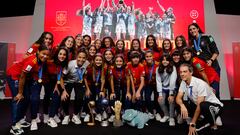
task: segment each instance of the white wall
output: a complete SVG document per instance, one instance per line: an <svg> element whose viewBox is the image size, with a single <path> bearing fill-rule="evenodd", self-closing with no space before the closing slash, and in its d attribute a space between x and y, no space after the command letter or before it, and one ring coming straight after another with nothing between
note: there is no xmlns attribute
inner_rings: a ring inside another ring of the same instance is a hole
<svg viewBox="0 0 240 135"><path fill-rule="evenodd" d="M31 29L31 27L28 27L32 25L32 16L23 16L21 17L14 17L0 18L0 41L3 42L12 43L16 43L16 53L18 54L24 52L28 49L28 43L30 35Z"/></svg>

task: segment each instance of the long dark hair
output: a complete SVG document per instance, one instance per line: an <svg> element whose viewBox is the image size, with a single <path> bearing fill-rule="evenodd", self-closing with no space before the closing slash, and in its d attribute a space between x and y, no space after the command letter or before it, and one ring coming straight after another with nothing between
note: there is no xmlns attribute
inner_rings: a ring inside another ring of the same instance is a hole
<svg viewBox="0 0 240 135"><path fill-rule="evenodd" d="M39 44L40 44L40 45L44 43L44 39L48 33L50 36L51 34L52 40L51 44L53 44L54 40L53 38L53 34L50 32L48 32L46 31L42 33L39 39L34 43Z"/></svg>
<svg viewBox="0 0 240 135"><path fill-rule="evenodd" d="M175 38L175 43L176 49L177 49L181 52L184 47L187 47L187 43L185 37L182 35L180 35ZM179 37L182 41L182 47L178 47L177 44L177 40Z"/></svg>
<svg viewBox="0 0 240 135"><path fill-rule="evenodd" d="M148 35L146 39L146 48L150 48L150 47L148 43L148 39L151 37L152 37L154 42L152 50L153 48L153 51L158 52L159 52L158 46L156 40L155 36L153 35Z"/></svg>
<svg viewBox="0 0 240 135"><path fill-rule="evenodd" d="M167 53L166 52L168 51L169 54L172 50L172 43L170 39L164 39L162 43L162 48L163 52ZM169 50L167 50L166 50L164 46L164 42L166 42L167 40L170 44L170 46Z"/></svg>
<svg viewBox="0 0 240 135"><path fill-rule="evenodd" d="M193 23L189 25L188 28L188 35L189 45L190 45L194 44L192 43L195 37L192 36L189 30L190 27L193 26L197 28L198 29L200 30L198 32L201 34L205 33L201 30L201 29L199 25L197 23Z"/></svg>
<svg viewBox="0 0 240 135"><path fill-rule="evenodd" d="M166 71L169 75L170 74L173 72L173 64L171 56L168 54L164 54L162 57L161 55L160 62L158 70L159 75L160 74L164 73L164 69L166 68ZM169 65L168 63L167 67L165 67L162 63L162 62L165 57L168 62L169 60Z"/></svg>
<svg viewBox="0 0 240 135"><path fill-rule="evenodd" d="M61 42L59 46L59 48L63 48L62 47L66 48L65 41L66 43L67 39L72 38L73 40L73 44L72 49L71 47L68 53L72 53L72 58L75 59L76 53L76 51L75 40L73 36L66 36Z"/></svg>
<svg viewBox="0 0 240 135"><path fill-rule="evenodd" d="M106 48L105 41L107 39L111 40L110 41L110 47L115 47L115 46L114 42L112 38L107 36L108 37L105 37L102 39L101 48Z"/></svg>
<svg viewBox="0 0 240 135"><path fill-rule="evenodd" d="M54 55L54 63L57 65L59 65L63 68L68 66L68 50L64 47L59 47L56 51ZM66 57L64 61L62 62L59 61L58 56L58 55L61 50L65 50L66 54Z"/></svg>
<svg viewBox="0 0 240 135"><path fill-rule="evenodd" d="M116 54L123 53L124 53L125 49L125 44L124 40L117 40L117 41L115 46ZM122 42L123 44L123 49L121 50L119 50L117 46L118 42Z"/></svg>

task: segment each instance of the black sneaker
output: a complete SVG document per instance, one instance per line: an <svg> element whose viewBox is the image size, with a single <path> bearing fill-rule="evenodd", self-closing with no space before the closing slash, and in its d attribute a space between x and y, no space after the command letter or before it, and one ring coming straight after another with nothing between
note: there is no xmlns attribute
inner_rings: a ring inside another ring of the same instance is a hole
<svg viewBox="0 0 240 135"><path fill-rule="evenodd" d="M21 127L16 126L12 126L10 130L10 133L14 135L22 135L20 134L24 133L23 129L19 128Z"/></svg>

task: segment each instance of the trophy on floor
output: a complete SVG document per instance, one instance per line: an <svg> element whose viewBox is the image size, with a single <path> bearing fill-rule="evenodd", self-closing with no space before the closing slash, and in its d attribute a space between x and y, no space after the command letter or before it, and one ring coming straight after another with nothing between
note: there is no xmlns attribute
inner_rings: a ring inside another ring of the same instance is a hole
<svg viewBox="0 0 240 135"><path fill-rule="evenodd" d="M109 125L108 118L106 111L108 106L108 100L106 98L102 98L101 101L101 106L103 110L103 114L101 115L103 115L101 125L103 127L107 127Z"/></svg>
<svg viewBox="0 0 240 135"><path fill-rule="evenodd" d="M95 101L90 101L88 104L88 105L90 112L91 116L90 117L90 122L87 123L88 126L94 126L95 124L94 116L93 111L95 108Z"/></svg>
<svg viewBox="0 0 240 135"><path fill-rule="evenodd" d="M115 118L113 122L113 126L115 127L119 127L123 125L123 124L121 120L121 115L120 117L121 113L122 103L119 101L115 101L114 109L112 106L112 108L115 113Z"/></svg>

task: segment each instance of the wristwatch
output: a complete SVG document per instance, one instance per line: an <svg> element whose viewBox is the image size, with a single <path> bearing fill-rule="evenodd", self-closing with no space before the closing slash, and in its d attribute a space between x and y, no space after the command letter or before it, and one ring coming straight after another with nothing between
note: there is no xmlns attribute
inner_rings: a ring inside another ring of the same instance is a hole
<svg viewBox="0 0 240 135"><path fill-rule="evenodd" d="M191 128L192 127L196 127L196 124L194 123L190 123Z"/></svg>

